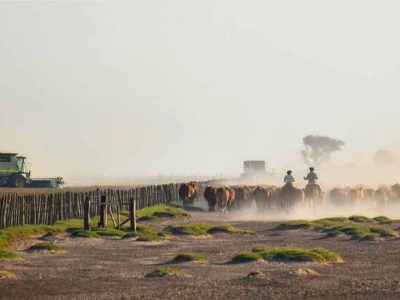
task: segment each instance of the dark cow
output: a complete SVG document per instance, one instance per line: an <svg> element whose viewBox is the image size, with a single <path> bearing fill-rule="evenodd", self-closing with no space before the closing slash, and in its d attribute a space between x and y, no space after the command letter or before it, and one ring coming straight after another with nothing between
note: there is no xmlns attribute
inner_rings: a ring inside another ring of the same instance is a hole
<svg viewBox="0 0 400 300"><path fill-rule="evenodd" d="M257 209L260 212L264 212L266 208L271 208L273 205L274 193L274 189L271 187L266 187L258 186L254 189L253 196L253 197L255 201Z"/></svg>
<svg viewBox="0 0 400 300"><path fill-rule="evenodd" d="M319 185L317 184L307 184L304 191L305 197L306 202L310 205L309 206L314 208L322 203L323 197L322 191Z"/></svg>
<svg viewBox="0 0 400 300"><path fill-rule="evenodd" d="M292 211L295 207L302 204L304 200L304 191L301 189L296 188L290 184L286 184L286 185L276 191L275 194L278 207L287 212L288 212Z"/></svg>
<svg viewBox="0 0 400 300"><path fill-rule="evenodd" d="M215 211L215 206L217 202L216 194L219 187L207 186L204 191L204 197L207 202L208 202L209 210L211 212Z"/></svg>
<svg viewBox="0 0 400 300"><path fill-rule="evenodd" d="M237 209L242 209L246 207L247 206L249 206L251 197L251 188L247 186L235 186L237 187L233 187L233 188L235 192L235 196L234 207Z"/></svg>

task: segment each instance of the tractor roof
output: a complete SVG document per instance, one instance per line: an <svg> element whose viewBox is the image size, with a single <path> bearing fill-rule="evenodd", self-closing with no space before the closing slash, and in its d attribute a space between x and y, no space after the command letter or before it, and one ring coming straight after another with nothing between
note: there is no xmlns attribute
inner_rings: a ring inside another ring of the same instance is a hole
<svg viewBox="0 0 400 300"><path fill-rule="evenodd" d="M0 155L7 156L14 156L18 155L18 153L14 153L0 152Z"/></svg>

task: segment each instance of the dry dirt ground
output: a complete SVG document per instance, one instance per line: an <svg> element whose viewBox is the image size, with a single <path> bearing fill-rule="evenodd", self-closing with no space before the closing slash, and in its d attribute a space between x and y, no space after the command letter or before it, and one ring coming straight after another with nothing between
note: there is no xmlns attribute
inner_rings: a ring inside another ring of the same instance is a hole
<svg viewBox="0 0 400 300"><path fill-rule="evenodd" d="M25 251L36 240L27 240L18 244L16 248L23 259L19 261L0 262L0 269L7 269L12 271L18 276L18 280L0 280L0 299L7 299L211 299L272 299L281 298L288 299L311 298L346 299L400 299L400 242L398 238L382 241L359 242L345 238L322 238L324 234L309 230L273 231L276 224L250 221L234 221L225 215L196 212L191 218L170 219L153 225L160 228L172 224L194 222L229 223L243 229L253 230L256 235L240 235L218 234L205 238L183 237L174 237L162 243L139 242L114 238L90 239L62 237L57 241L67 252L61 254L41 253L33 253ZM234 265L226 263L236 254L261 244L272 246L293 245L307 247L325 247L340 254L344 258L344 263L323 264L315 263L251 263ZM202 253L210 259L208 264L185 263L172 265L192 275L188 278L169 277L163 278L144 278L146 274L160 266L165 266L176 254L189 251ZM295 275L294 271L304 267L311 268L318 272L321 276L303 276ZM260 278L247 278L246 274L256 270L264 272L267 276Z"/></svg>

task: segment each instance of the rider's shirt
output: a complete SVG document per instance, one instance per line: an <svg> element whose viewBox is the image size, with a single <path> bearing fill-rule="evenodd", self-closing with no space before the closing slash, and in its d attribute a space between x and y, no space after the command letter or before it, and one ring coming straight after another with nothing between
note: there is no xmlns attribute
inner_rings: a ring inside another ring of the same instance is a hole
<svg viewBox="0 0 400 300"><path fill-rule="evenodd" d="M318 177L316 173L312 172L310 172L305 178L305 180L308 180L308 183L311 184L316 184L316 182L318 179Z"/></svg>
<svg viewBox="0 0 400 300"><path fill-rule="evenodd" d="M284 178L284 182L287 183L293 183L295 181L293 176L291 175L286 175Z"/></svg>

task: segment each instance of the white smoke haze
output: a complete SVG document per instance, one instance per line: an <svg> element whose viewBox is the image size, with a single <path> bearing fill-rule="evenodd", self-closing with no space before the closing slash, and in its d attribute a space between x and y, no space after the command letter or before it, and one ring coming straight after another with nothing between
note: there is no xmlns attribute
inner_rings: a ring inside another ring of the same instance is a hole
<svg viewBox="0 0 400 300"><path fill-rule="evenodd" d="M281 186L286 171L291 168L298 188L304 188L306 182L302 179L311 164L315 167L324 192L336 186L353 186L362 185L375 188L399 182L400 142L398 135L400 103L399 77L400 73L400 41L398 37L400 2L301 0L275 1L226 1L156 0L147 1L0 1L0 149L28 156L33 177L63 176L68 186L157 184L172 182L227 178L234 184L242 172L242 161L256 159L265 160L273 175L249 183ZM306 163L298 156L302 148ZM310 134L304 143L301 139Z"/></svg>
<svg viewBox="0 0 400 300"><path fill-rule="evenodd" d="M365 200L360 203L352 205L338 205L333 203L328 197L324 197L323 203L312 208L309 207L307 203L295 207L290 212L286 212L275 209L266 209L263 213L258 212L254 202L251 207L238 211L232 211L225 214L220 212L216 212L229 221L263 221L267 222L293 220L314 220L322 218L335 217L349 217L355 215L361 215L371 218L379 216L384 216L395 219L400 219L400 200L398 203L386 204L380 203L374 199L369 200ZM205 200L199 199L195 205L208 212L208 208Z"/></svg>

